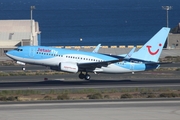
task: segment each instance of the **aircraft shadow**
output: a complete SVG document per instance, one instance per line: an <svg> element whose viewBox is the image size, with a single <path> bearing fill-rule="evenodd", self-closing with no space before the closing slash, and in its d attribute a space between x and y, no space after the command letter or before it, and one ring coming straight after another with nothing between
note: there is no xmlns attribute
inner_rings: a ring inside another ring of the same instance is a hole
<svg viewBox="0 0 180 120"><path fill-rule="evenodd" d="M19 87L29 87L48 86L79 86L83 86L100 85L131 85L143 84L146 85L153 84L157 85L164 84L180 84L180 80L175 79L165 80L135 80L126 79L122 80L94 80L86 81L72 80L74 81L66 80L62 80L64 81L58 80L53 80L41 81L25 82L4 82L0 83L0 88Z"/></svg>
<svg viewBox="0 0 180 120"><path fill-rule="evenodd" d="M98 80L82 81L78 81L80 80L74 81L76 80L71 81L67 80L69 81L53 80L46 80L48 81L44 81L28 82L4 82L0 83L0 88L11 87L28 87L33 86L31 87L35 86L33 87L42 86L62 86L75 85L73 86L78 85L82 85L80 86L87 85L91 85L100 84L102 85L111 84L111 85L119 83L129 83L133 81L129 80Z"/></svg>

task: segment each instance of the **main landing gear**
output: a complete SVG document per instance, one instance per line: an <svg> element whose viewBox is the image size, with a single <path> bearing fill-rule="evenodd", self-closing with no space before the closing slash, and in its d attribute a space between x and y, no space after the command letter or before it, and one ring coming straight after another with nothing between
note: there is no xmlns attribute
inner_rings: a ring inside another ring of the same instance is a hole
<svg viewBox="0 0 180 120"><path fill-rule="evenodd" d="M86 71L86 74L83 74L82 71L79 75L80 80L81 79L90 80L91 77L90 76Z"/></svg>

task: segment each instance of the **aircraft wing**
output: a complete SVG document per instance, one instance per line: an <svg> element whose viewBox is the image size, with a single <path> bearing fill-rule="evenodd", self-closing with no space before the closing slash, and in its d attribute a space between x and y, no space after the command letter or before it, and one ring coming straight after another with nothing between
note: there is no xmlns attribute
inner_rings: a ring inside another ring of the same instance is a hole
<svg viewBox="0 0 180 120"><path fill-rule="evenodd" d="M83 63L79 63L78 66L80 69L90 69L94 70L96 68L106 67L110 64L120 62L124 60L122 59L116 59L118 60L105 61L101 62L97 62Z"/></svg>
<svg viewBox="0 0 180 120"><path fill-rule="evenodd" d="M103 54L105 55L113 57L118 59L122 59L127 60L131 59L132 54L135 52L136 47L133 47L133 48L129 53L124 56L115 55Z"/></svg>
<svg viewBox="0 0 180 120"><path fill-rule="evenodd" d="M106 67L110 64L120 62L124 60L128 60L132 57L131 56L134 52L136 48L135 46L128 54L124 57L113 55L107 55L115 58L117 59L113 60L100 62L96 62L84 63L79 63L78 66L80 69L87 69L94 70L96 68ZM100 43L96 48L98 49L100 45Z"/></svg>

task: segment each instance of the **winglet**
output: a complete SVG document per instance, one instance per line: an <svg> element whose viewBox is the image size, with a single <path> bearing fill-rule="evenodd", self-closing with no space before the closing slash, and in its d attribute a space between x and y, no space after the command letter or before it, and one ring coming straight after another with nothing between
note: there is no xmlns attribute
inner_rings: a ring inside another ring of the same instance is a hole
<svg viewBox="0 0 180 120"><path fill-rule="evenodd" d="M91 52L96 53L98 52L100 47L101 47L101 44L98 44L94 50Z"/></svg>
<svg viewBox="0 0 180 120"><path fill-rule="evenodd" d="M124 59L127 59L125 60L130 59L136 48L137 47L133 47L133 49L126 55Z"/></svg>

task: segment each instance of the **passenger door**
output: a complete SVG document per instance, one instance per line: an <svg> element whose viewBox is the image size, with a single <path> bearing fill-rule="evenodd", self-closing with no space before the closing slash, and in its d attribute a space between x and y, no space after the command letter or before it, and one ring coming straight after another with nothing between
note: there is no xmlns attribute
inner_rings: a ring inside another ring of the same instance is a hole
<svg viewBox="0 0 180 120"><path fill-rule="evenodd" d="M29 55L32 59L34 57L35 53L35 48L30 48L29 53Z"/></svg>

